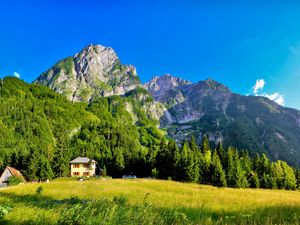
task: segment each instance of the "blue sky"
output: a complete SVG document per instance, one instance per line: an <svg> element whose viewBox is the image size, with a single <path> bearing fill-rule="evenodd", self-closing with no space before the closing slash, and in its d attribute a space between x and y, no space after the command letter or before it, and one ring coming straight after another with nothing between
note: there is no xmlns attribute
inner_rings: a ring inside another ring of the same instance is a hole
<svg viewBox="0 0 300 225"><path fill-rule="evenodd" d="M300 2L294 1L252 1L248 3L236 1L195 1L189 0L181 1L108 1L2 1L0 2L0 76L11 75L15 72L21 76L25 81L30 82L60 59L74 54L90 43L99 44L113 47L124 64L132 64L136 66L138 74L143 82L147 81L153 76L167 73L185 78L194 82L211 78L223 83L233 91L242 94L254 94L252 88L258 79L256 94L278 99L283 99L286 106L300 109Z"/></svg>

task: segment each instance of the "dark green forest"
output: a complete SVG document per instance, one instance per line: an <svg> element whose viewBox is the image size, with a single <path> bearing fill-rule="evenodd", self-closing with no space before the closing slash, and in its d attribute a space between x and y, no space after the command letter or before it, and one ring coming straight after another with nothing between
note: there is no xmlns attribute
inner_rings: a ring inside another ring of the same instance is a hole
<svg viewBox="0 0 300 225"><path fill-rule="evenodd" d="M63 96L43 86L35 84L28 84L16 78L7 77L0 80L0 171L4 169L7 164L20 170L27 180L42 180L69 175L69 161L79 156L86 156L96 160L99 168L106 167L108 175L115 177L120 177L124 174L132 173L140 177L152 177L182 181L209 184L222 187L238 187L294 189L299 188L300 178L300 171L291 167L284 161L271 162L264 154L249 157L250 150L239 150L233 147L223 148L221 143L213 150L209 144L208 138L204 137L201 145L197 146L195 139L191 137L179 145L173 140L167 137L164 131L158 129L158 121L149 119L142 106L153 99L144 89L138 88L123 96L101 97L90 103L72 103ZM130 106L132 114L126 109Z"/></svg>

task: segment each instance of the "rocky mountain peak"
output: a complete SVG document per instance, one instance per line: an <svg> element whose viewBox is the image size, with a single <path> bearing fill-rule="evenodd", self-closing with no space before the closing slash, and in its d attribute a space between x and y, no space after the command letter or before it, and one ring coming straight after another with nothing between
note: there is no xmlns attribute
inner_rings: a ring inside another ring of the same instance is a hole
<svg viewBox="0 0 300 225"><path fill-rule="evenodd" d="M47 71L41 74L34 82L45 85L56 91L65 95L69 99L73 101L89 101L98 96L122 95L140 85L140 81L137 75L135 67L131 65L122 65L118 57L112 48L99 45L91 45L93 44L87 46L73 56L62 60L57 63Z"/></svg>
<svg viewBox="0 0 300 225"><path fill-rule="evenodd" d="M105 70L110 70L116 64L120 63L118 58L115 52L112 48L108 47L105 47L101 45L94 45L90 45L85 47L81 52L74 55L74 58L77 64L82 67L77 68L77 71L81 71L83 66L84 67L86 68L90 66L93 67L99 67Z"/></svg>
<svg viewBox="0 0 300 225"><path fill-rule="evenodd" d="M187 80L185 80L181 78L175 77L169 74L166 74L162 76L155 76L148 82L143 85L145 89L146 89L155 97L157 97L163 95L168 91L177 87L184 85L191 84L191 82Z"/></svg>
<svg viewBox="0 0 300 225"><path fill-rule="evenodd" d="M217 81L214 80L209 78L210 79L207 79L203 81L202 82L204 84L209 88L212 89L216 89L226 92L231 92L229 88L222 84ZM198 82L200 83L202 81Z"/></svg>

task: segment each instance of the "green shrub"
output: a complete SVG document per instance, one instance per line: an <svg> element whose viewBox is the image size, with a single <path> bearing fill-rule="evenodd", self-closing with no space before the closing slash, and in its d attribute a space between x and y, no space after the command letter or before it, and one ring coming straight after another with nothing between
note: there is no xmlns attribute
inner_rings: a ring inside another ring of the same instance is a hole
<svg viewBox="0 0 300 225"><path fill-rule="evenodd" d="M11 209L12 211L12 208L4 206L1 206L0 204L0 221Z"/></svg>
<svg viewBox="0 0 300 225"><path fill-rule="evenodd" d="M125 205L127 201L127 198L124 196L118 196L120 197L115 196L113 199L113 201L119 205Z"/></svg>
<svg viewBox="0 0 300 225"><path fill-rule="evenodd" d="M158 170L155 168L154 167L151 171L151 176L154 178L158 178Z"/></svg>
<svg viewBox="0 0 300 225"><path fill-rule="evenodd" d="M11 186L16 185L23 182L23 181L22 177L16 176L10 176L8 179L8 185Z"/></svg>
<svg viewBox="0 0 300 225"><path fill-rule="evenodd" d="M43 188L44 187L40 186L36 189L36 194L38 195L42 194L43 190Z"/></svg>

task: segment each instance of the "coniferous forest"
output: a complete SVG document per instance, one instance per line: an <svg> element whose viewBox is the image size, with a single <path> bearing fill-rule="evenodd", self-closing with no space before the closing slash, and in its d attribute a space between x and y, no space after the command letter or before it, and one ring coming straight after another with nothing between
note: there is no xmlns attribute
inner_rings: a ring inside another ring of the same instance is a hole
<svg viewBox="0 0 300 225"><path fill-rule="evenodd" d="M35 84L28 84L16 78L8 77L0 80L0 171L8 165L19 169L28 180L45 180L69 175L69 161L79 156L86 156L96 160L99 168L106 168L108 176L117 177L131 173L141 177L153 177L157 178L214 185L220 187L297 189L300 184L300 172L298 168L293 168L283 161L272 162L263 154L253 154L250 150L237 149L231 146L224 148L220 142L217 146L210 145L208 138L204 136L201 145L197 145L195 138L192 136L183 142L179 144L166 136L163 130L158 129L158 121L149 118L142 107L151 97L150 95L142 100L137 101L139 94L148 95L144 89L138 88L123 96L101 97L90 103L72 103L63 96L43 86ZM132 114L127 111L130 104Z"/></svg>

